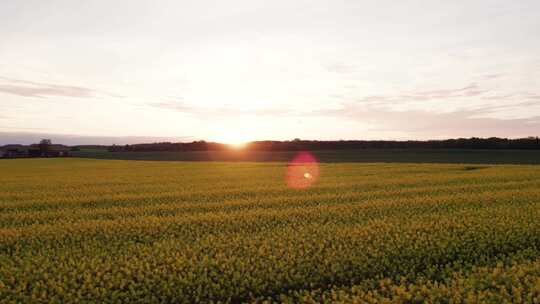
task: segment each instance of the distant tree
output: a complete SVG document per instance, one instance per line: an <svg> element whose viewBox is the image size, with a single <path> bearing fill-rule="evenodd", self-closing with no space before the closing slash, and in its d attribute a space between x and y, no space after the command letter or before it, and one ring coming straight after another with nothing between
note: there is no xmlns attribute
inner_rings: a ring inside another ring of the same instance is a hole
<svg viewBox="0 0 540 304"><path fill-rule="evenodd" d="M52 146L52 141L49 139L42 139L39 144L39 146L40 152L42 156L46 156L50 150L51 144Z"/></svg>

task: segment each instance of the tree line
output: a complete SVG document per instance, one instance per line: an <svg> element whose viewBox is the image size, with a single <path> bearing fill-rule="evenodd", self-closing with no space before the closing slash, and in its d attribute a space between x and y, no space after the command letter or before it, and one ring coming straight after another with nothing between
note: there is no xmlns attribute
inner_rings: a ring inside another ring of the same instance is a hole
<svg viewBox="0 0 540 304"><path fill-rule="evenodd" d="M540 149L540 141L538 137L532 137L513 139L493 137L489 138L481 138L473 137L471 138L464 138L440 140L428 140L424 141L416 140L399 141L389 140L347 140L329 141L307 140L296 139L288 141L255 141L247 143L244 148L245 150L256 151L287 151L310 150L334 150L357 149ZM173 143L169 142L123 145L114 145L107 148L111 152L141 152L164 151L209 151L230 150L231 146L226 144L214 142L200 141L195 141L188 143Z"/></svg>

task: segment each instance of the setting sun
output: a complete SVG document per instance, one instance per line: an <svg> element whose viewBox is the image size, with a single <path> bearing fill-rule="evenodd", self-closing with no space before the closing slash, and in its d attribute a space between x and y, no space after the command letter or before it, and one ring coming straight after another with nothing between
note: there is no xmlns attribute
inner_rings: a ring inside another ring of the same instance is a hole
<svg viewBox="0 0 540 304"><path fill-rule="evenodd" d="M246 142L232 142L227 144L229 145L229 146L235 149L241 149L245 147L246 146Z"/></svg>
<svg viewBox="0 0 540 304"><path fill-rule="evenodd" d="M246 134L242 134L231 132L230 134L224 135L217 138L217 141L228 145L233 148L238 149L245 147L248 141L244 135Z"/></svg>

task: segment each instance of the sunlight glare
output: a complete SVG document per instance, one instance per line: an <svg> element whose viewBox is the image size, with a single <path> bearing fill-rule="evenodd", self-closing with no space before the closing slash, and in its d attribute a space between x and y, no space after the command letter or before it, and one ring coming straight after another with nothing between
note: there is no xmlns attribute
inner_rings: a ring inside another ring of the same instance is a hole
<svg viewBox="0 0 540 304"><path fill-rule="evenodd" d="M233 132L232 132L225 135L219 137L216 141L226 144L232 148L237 149L241 149L245 147L248 141L245 137L244 134Z"/></svg>
<svg viewBox="0 0 540 304"><path fill-rule="evenodd" d="M304 189L309 188L318 180L319 174L319 165L318 161L312 153L305 151L297 153L295 157L290 161L287 167L286 176L286 180L287 184L290 188L297 189Z"/></svg>

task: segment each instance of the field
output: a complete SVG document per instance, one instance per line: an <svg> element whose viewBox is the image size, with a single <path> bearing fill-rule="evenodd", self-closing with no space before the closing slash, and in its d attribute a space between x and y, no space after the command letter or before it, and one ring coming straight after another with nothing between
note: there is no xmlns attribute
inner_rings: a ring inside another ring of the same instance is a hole
<svg viewBox="0 0 540 304"><path fill-rule="evenodd" d="M0 159L0 302L114 303L265 302L444 303L540 303L540 167L532 165L514 165L375 163L321 163L318 181L308 189L290 189L285 180L286 162L186 162L73 159Z"/></svg>
<svg viewBox="0 0 540 304"><path fill-rule="evenodd" d="M540 164L540 150L492 150L470 149L353 149L349 150L322 150L313 152L321 162L335 163L340 162L356 162L429 163L474 163L481 164L485 163L498 164ZM109 152L104 149L84 149L73 153L76 157L104 159L133 160L187 161L242 161L259 162L263 161L286 162L295 156L295 151L247 151L241 150L219 151L196 151L174 152Z"/></svg>

